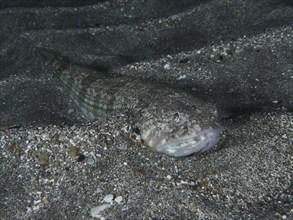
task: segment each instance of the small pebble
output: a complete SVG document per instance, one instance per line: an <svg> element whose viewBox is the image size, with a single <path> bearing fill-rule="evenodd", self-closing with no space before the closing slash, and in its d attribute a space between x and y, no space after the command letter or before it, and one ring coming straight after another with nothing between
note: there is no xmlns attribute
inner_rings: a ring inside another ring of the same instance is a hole
<svg viewBox="0 0 293 220"><path fill-rule="evenodd" d="M109 136L107 136L106 139L106 144L108 145L112 145L113 143L113 141L111 137Z"/></svg>
<svg viewBox="0 0 293 220"><path fill-rule="evenodd" d="M95 159L94 158L90 156L90 157L87 158L86 163L89 165L93 165L95 163Z"/></svg>
<svg viewBox="0 0 293 220"><path fill-rule="evenodd" d="M72 157L75 157L77 154L79 150L79 149L75 147L73 148L69 151L69 155Z"/></svg>
<svg viewBox="0 0 293 220"><path fill-rule="evenodd" d="M45 153L40 153L38 156L38 161L40 165L47 165L48 164L49 158L47 154Z"/></svg>
<svg viewBox="0 0 293 220"><path fill-rule="evenodd" d="M99 188L97 188L96 191L96 193L99 193L104 192Z"/></svg>
<svg viewBox="0 0 293 220"><path fill-rule="evenodd" d="M115 198L115 200L118 204L122 202L123 200L122 196L119 196Z"/></svg>
<svg viewBox="0 0 293 220"><path fill-rule="evenodd" d="M169 70L170 68L170 64L165 64L164 67L164 69Z"/></svg>
<svg viewBox="0 0 293 220"><path fill-rule="evenodd" d="M45 196L43 199L43 203L47 205L48 203L49 205L49 202L47 198Z"/></svg>
<svg viewBox="0 0 293 220"><path fill-rule="evenodd" d="M111 206L110 204L105 204L91 208L91 216L94 217L98 217L99 214L103 211Z"/></svg>
<svg viewBox="0 0 293 220"><path fill-rule="evenodd" d="M111 203L113 200L114 196L111 194L109 194L105 196L103 200L104 201L108 203Z"/></svg>
<svg viewBox="0 0 293 220"><path fill-rule="evenodd" d="M182 75L178 77L178 80L181 80L186 79L186 75Z"/></svg>
<svg viewBox="0 0 293 220"><path fill-rule="evenodd" d="M75 110L73 109L69 109L68 112L68 114L71 114L75 112Z"/></svg>

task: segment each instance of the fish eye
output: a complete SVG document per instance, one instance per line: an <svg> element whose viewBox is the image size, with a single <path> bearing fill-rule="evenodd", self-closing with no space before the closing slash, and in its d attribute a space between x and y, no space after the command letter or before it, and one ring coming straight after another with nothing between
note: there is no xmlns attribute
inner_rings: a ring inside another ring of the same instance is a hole
<svg viewBox="0 0 293 220"><path fill-rule="evenodd" d="M176 112L173 116L174 121L178 122L180 120L180 116L179 112Z"/></svg>

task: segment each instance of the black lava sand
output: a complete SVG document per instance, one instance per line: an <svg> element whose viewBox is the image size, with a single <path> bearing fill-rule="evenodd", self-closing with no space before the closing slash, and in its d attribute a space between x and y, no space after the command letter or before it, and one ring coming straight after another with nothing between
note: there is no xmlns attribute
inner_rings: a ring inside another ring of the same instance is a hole
<svg viewBox="0 0 293 220"><path fill-rule="evenodd" d="M138 1L64 1L54 4L44 0L39 2L0 1L0 152L0 219L290 219L293 215L292 169L293 153L292 142L293 128L292 101L293 97L292 50L292 24L293 10L291 2L276 0L244 1L213 0L207 1L170 1L160 0ZM220 142L210 152L177 159L160 154L140 145L140 139L129 135L129 124L126 115L113 116L104 121L88 122L64 94L43 53L44 49L66 58L73 63L113 77L117 75L134 78L183 89L203 99L208 99L216 103L222 119L223 133Z"/></svg>

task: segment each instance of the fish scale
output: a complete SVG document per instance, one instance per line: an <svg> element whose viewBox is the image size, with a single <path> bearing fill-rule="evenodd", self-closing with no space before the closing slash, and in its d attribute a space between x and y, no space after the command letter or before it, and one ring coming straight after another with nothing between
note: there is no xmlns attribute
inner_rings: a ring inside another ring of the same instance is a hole
<svg viewBox="0 0 293 220"><path fill-rule="evenodd" d="M86 117L91 120L106 117L112 113L118 112L122 113L131 111L134 118L132 127L140 130L141 136L145 143L157 151L170 156L179 157L186 156L194 153L201 152L211 149L219 140L221 129L218 119L215 106L211 103L195 97L183 91L156 84L148 83L137 80L113 79L95 75L87 69L59 60L53 63L54 72L58 77L70 97Z"/></svg>

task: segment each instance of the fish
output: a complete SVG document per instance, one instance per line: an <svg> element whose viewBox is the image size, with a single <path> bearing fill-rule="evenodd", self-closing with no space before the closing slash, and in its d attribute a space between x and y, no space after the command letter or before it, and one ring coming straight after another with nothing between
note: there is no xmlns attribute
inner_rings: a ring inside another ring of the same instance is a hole
<svg viewBox="0 0 293 220"><path fill-rule="evenodd" d="M160 153L173 157L182 157L197 153L208 151L216 145L220 140L221 128L217 112L217 108L212 102L196 97L188 92L165 85L120 77L115 78L96 73L84 67L59 59L52 62L54 74L60 81L65 91L85 116L90 120L105 118L111 114L130 112L134 119L131 126L139 131L141 137L146 144L154 150Z"/></svg>

